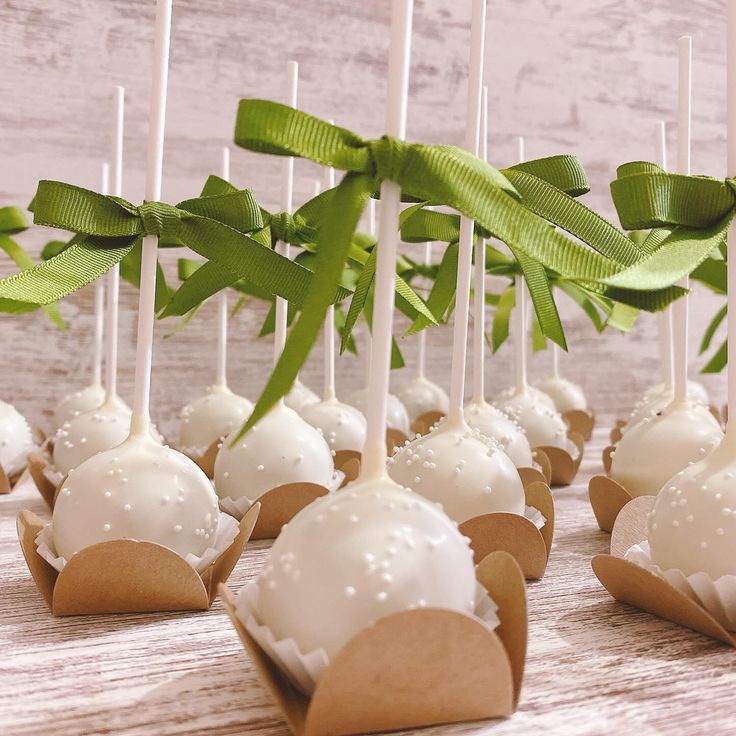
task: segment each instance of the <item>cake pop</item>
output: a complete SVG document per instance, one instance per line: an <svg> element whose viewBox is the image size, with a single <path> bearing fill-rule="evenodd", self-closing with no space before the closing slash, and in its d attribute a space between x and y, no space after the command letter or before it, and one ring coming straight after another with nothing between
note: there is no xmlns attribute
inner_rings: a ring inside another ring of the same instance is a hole
<svg viewBox="0 0 736 736"><path fill-rule="evenodd" d="M26 420L15 407L8 403L0 400L0 468L8 479L18 474L25 467L27 453L34 445L31 427Z"/></svg>
<svg viewBox="0 0 736 736"><path fill-rule="evenodd" d="M559 346L552 344L553 370L552 375L539 384L538 388L545 394L551 398L555 409L561 414L571 411L585 411L588 407L584 392L581 386L561 376L559 370Z"/></svg>
<svg viewBox="0 0 736 736"><path fill-rule="evenodd" d="M301 382L298 376L290 391L284 398L286 405L290 408L299 413L307 406L319 402L319 396L307 386Z"/></svg>
<svg viewBox="0 0 736 736"><path fill-rule="evenodd" d="M533 457L532 450L525 432L519 424L508 415L486 402L476 402L472 401L465 405L465 418L470 427L479 431L481 435L495 440L517 468L533 466Z"/></svg>

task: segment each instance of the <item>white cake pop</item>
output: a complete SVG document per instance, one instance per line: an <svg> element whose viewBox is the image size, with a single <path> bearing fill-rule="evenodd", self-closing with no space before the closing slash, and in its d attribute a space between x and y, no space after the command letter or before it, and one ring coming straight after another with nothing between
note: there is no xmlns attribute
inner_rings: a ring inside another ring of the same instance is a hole
<svg viewBox="0 0 736 736"><path fill-rule="evenodd" d="M196 399L183 408L181 412L180 437L180 447L184 451L190 451L201 455L215 441L240 428L252 411L253 404L247 399L234 393L225 386L217 384L210 387L205 395Z"/></svg>
<svg viewBox="0 0 736 736"><path fill-rule="evenodd" d="M559 376L550 376L539 384L538 388L545 394L551 398L557 411L562 414L569 411L576 410L584 411L587 410L587 402L582 387L575 383Z"/></svg>
<svg viewBox="0 0 736 736"><path fill-rule="evenodd" d="M527 395L531 397L537 404L552 410L556 410L555 404L552 398L540 389L528 384L525 388ZM516 386L511 386L497 394L493 401L496 406L503 408L503 405L507 403L516 397L518 390Z"/></svg>
<svg viewBox="0 0 736 736"><path fill-rule="evenodd" d="M524 514L525 498L523 486L515 465L496 443L466 426L451 424L446 420L429 434L418 438L398 450L389 461L388 470L392 479L433 501L440 503L447 514L458 523L483 514L500 511Z"/></svg>
<svg viewBox="0 0 736 736"><path fill-rule="evenodd" d="M74 393L68 395L58 404L54 410L54 428L59 429L64 424L79 415L100 407L103 403L105 398L105 390L100 384L92 384Z"/></svg>
<svg viewBox="0 0 736 736"><path fill-rule="evenodd" d="M10 404L0 400L0 466L7 475L15 474L24 467L26 455L33 446L33 437L31 428L26 419Z"/></svg>
<svg viewBox="0 0 736 736"><path fill-rule="evenodd" d="M332 451L351 450L362 452L366 433L366 420L362 413L352 406L334 399L330 399L313 404L309 404L302 409L302 418L315 428L319 430L327 441Z"/></svg>
<svg viewBox="0 0 736 736"><path fill-rule="evenodd" d="M409 416L406 408L399 398L390 392L387 397L387 427L401 432L407 437L411 436L410 423ZM359 410L362 414L366 415L368 400L367 389L363 388L353 393L346 398L346 402Z"/></svg>
<svg viewBox="0 0 736 736"><path fill-rule="evenodd" d="M688 398L706 405L709 405L709 396L703 384L693 380L688 379L687 384L687 392ZM660 382L648 388L642 398L646 401L653 400L664 395L671 397L672 387Z"/></svg>
<svg viewBox="0 0 736 736"><path fill-rule="evenodd" d="M710 450L720 442L723 432L710 414L699 405L688 401L668 407L660 414L645 419L629 429L622 437L613 453L609 475L624 487L633 496L656 494L670 478L689 464L703 459Z"/></svg>
<svg viewBox="0 0 736 736"><path fill-rule="evenodd" d="M673 393L671 389L669 391L659 394L648 400L641 399L635 406L625 425L621 430L622 434L628 433L629 429L635 426L645 419L651 418L662 412L673 401ZM692 409L702 416L703 420L712 424L715 426L719 426L718 422L713 415L708 406L695 399L690 398L690 404Z"/></svg>
<svg viewBox="0 0 736 736"><path fill-rule="evenodd" d="M210 546L216 534L219 520L217 497L206 475L186 456L159 444L149 437L135 436L114 449L99 453L80 465L66 478L55 503L52 524L54 544L58 554L68 560L77 552L96 543L122 538L153 542L165 546L183 557L189 554L199 556Z"/></svg>
<svg viewBox="0 0 736 736"><path fill-rule="evenodd" d="M301 418L296 412L279 402L243 437L232 447L231 443L239 429L226 438L216 458L214 470L214 483L219 497L238 500L244 497L253 502L268 491L285 484L304 482L314 483L330 489L334 484L334 466L330 448L321 433Z"/></svg>
<svg viewBox="0 0 736 736"><path fill-rule="evenodd" d="M331 659L358 633L387 615L413 608L431 607L473 614L476 586L472 552L456 527L437 506L385 479L354 482L338 495L322 497L303 509L282 529L257 580L261 617L278 640L293 639L303 654L321 648Z"/></svg>
<svg viewBox="0 0 736 736"><path fill-rule="evenodd" d="M529 443L532 448L544 446L558 447L566 450L570 449L567 434L567 426L557 409L549 408L546 402L537 400L540 393L533 391L530 386L525 389L517 392L513 395L497 403L498 408L504 411L524 429Z"/></svg>
<svg viewBox="0 0 736 736"><path fill-rule="evenodd" d="M398 397L406 409L411 422L427 412L436 411L447 414L449 407L449 397L442 387L423 376L416 376L413 380L404 386L398 393Z"/></svg>
<svg viewBox="0 0 736 736"><path fill-rule="evenodd" d="M306 406L319 402L319 396L305 385L297 378L288 394L284 397L284 401L287 406L300 414Z"/></svg>
<svg viewBox="0 0 736 736"><path fill-rule="evenodd" d="M465 405L465 419L470 427L478 430L481 434L498 442L503 450L517 467L532 467L533 463L532 450L523 428L506 414L485 401L481 402L473 401Z"/></svg>

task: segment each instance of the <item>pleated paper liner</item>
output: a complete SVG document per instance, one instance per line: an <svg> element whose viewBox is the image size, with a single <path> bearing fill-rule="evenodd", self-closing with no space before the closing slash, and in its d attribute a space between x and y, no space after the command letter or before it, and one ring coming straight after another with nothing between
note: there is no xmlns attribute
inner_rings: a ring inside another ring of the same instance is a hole
<svg viewBox="0 0 736 736"><path fill-rule="evenodd" d="M584 441L582 436L577 432L570 430L567 436L577 450L577 454L575 458L566 450L558 447L548 446L543 446L534 449L542 450L549 460L551 468L550 486L566 486L571 484L575 478L583 457L584 449Z"/></svg>
<svg viewBox="0 0 736 736"><path fill-rule="evenodd" d="M308 697L298 691L251 637L237 617L234 597L226 586L221 585L221 598L243 645L248 652L262 680L274 697L292 733L296 736L340 736L418 728L426 726L511 716L517 707L526 657L527 621L525 585L521 570L510 555L497 551L485 559L476 570L477 577L498 607L500 625L494 632L473 616L440 609L415 609L385 617L350 640L324 671L312 696Z"/></svg>
<svg viewBox="0 0 736 736"><path fill-rule="evenodd" d="M415 434L424 435L428 434L438 422L445 418L445 413L437 410L432 410L424 413L419 416L412 422L411 429Z"/></svg>
<svg viewBox="0 0 736 736"><path fill-rule="evenodd" d="M579 434L586 442L591 439L595 423L595 413L589 410L570 410L562 414L563 419L565 420L570 430Z"/></svg>
<svg viewBox="0 0 736 736"><path fill-rule="evenodd" d="M536 580L542 578L545 572L552 544L554 529L554 504L552 494L548 486L544 482L535 481L525 486L526 505L539 510L545 517L545 525L540 529L529 519L519 514L500 512L486 514L472 518L460 524L459 529L461 533L470 538L470 545L473 550L475 563L479 564L489 555L498 551L506 552L515 559L526 579Z"/></svg>
<svg viewBox="0 0 736 736"><path fill-rule="evenodd" d="M641 496L630 501L620 512L613 527L610 554L595 556L592 561L593 570L600 582L615 599L730 645L736 648L736 637L730 633L703 607L662 578L642 567L623 558L629 548L645 540L647 516L654 504L655 496Z"/></svg>
<svg viewBox="0 0 736 736"><path fill-rule="evenodd" d="M36 538L46 524L30 511L22 511L17 517L17 531L22 550L33 579L54 616L190 610L207 610L217 595L219 585L227 580L250 538L259 513L259 504L255 504L239 523L239 531L234 541L200 574L178 554L160 544L124 539L107 541L90 546L75 554L59 572L37 553Z"/></svg>

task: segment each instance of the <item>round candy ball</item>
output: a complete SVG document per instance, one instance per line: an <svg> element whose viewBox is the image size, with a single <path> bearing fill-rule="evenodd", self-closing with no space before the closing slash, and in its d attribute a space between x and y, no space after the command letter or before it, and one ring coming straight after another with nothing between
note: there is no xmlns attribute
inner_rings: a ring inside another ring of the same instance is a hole
<svg viewBox="0 0 736 736"><path fill-rule="evenodd" d="M445 512L458 523L480 515L500 511L523 514L525 509L525 496L523 486L516 467L507 455L499 449L497 444L467 427L456 427L444 422L431 432L400 448L389 461L388 472L392 479L430 500L441 504Z"/></svg>
<svg viewBox="0 0 736 736"><path fill-rule="evenodd" d="M533 463L532 449L524 431L519 424L497 408L486 402L471 402L465 406L465 419L470 427L477 430L486 437L495 440L517 468L524 467L532 467Z"/></svg>
<svg viewBox="0 0 736 736"><path fill-rule="evenodd" d="M180 437L180 447L185 450L195 451L200 454L204 453L211 444L240 428L252 411L253 405L249 400L234 393L224 386L211 386L206 394L184 407L181 412Z"/></svg>
<svg viewBox="0 0 736 736"><path fill-rule="evenodd" d="M515 386L509 387L501 392L494 398L493 403L500 408L504 408L504 405L514 400L517 396L522 395L532 398L536 404L547 408L551 410L556 410L555 404L551 397L538 388L527 384L522 390Z"/></svg>
<svg viewBox="0 0 736 736"><path fill-rule="evenodd" d="M663 570L678 569L686 575L703 572L715 580L724 575L736 575L736 464L732 447L726 447L725 441L703 460L683 469L667 482L657 496L653 510L648 519L648 538L652 562Z"/></svg>
<svg viewBox="0 0 736 736"><path fill-rule="evenodd" d="M401 432L407 437L411 436L410 421L408 413L406 408L396 395L389 393L387 396L387 427ZM366 415L368 401L367 390L365 388L355 392L346 398L346 402L356 408L364 415Z"/></svg>
<svg viewBox="0 0 736 736"><path fill-rule="evenodd" d="M105 391L102 386L93 384L67 396L55 407L53 420L55 429L59 429L64 424L79 415L100 407L103 403L105 399Z"/></svg>
<svg viewBox="0 0 736 736"><path fill-rule="evenodd" d="M217 498L210 482L198 466L185 455L159 444L150 437L132 437L116 448L99 453L80 465L69 474L61 488L54 506L52 528L56 552L67 560L79 551L94 544L115 539L132 539L160 544L184 557L188 554L199 556L213 543L218 528L219 516Z"/></svg>
<svg viewBox="0 0 736 736"><path fill-rule="evenodd" d="M25 418L10 404L0 400L0 465L7 475L19 471L25 463L25 456L33 444L32 430Z"/></svg>
<svg viewBox="0 0 736 736"><path fill-rule="evenodd" d="M284 399L285 404L290 408L299 413L308 405L316 403L320 401L319 396L305 385L297 378L293 384L291 389Z"/></svg>
<svg viewBox="0 0 736 736"><path fill-rule="evenodd" d="M365 441L366 431L366 420L362 413L352 406L334 399L330 399L309 405L303 408L301 415L304 420L320 431L332 451L349 450L362 452Z"/></svg>
<svg viewBox="0 0 736 736"><path fill-rule="evenodd" d="M56 434L53 452L53 464L58 471L65 474L99 452L118 446L127 438L130 430L131 410L119 399L112 399L98 408L79 415L64 423Z"/></svg>
<svg viewBox="0 0 736 736"><path fill-rule="evenodd" d="M385 479L354 482L338 494L321 497L298 513L281 531L257 580L262 622L271 629L277 640L293 639L303 655L320 648L331 659L358 633L385 616L410 609L428 607L473 614L476 584L472 552L452 521L435 505Z"/></svg>
<svg viewBox="0 0 736 736"><path fill-rule="evenodd" d="M218 496L235 500L245 497L252 502L268 491L285 484L307 482L330 487L334 476L334 466L330 448L320 432L305 421L293 410L279 402L272 410L231 447L231 443L239 429L225 439L215 461L214 480Z"/></svg>
<svg viewBox="0 0 736 736"><path fill-rule="evenodd" d="M504 411L524 429L529 443L532 448L544 446L558 447L567 450L569 446L566 423L558 411L553 407L549 408L546 401L539 401L539 394L530 390L518 393L496 404L499 408ZM547 397L548 402L552 400Z"/></svg>
<svg viewBox="0 0 736 736"><path fill-rule="evenodd" d="M539 389L544 393L551 398L557 411L562 414L569 411L575 410L579 410L583 411L587 410L587 402L582 387L566 379L559 377L551 376L539 384Z"/></svg>
<svg viewBox="0 0 736 736"><path fill-rule="evenodd" d="M446 392L437 384L424 377L417 376L400 390L398 394L399 399L406 409L411 422L427 412L436 411L447 414L449 407L449 398Z"/></svg>
<svg viewBox="0 0 736 736"><path fill-rule="evenodd" d="M658 493L668 480L690 463L702 460L713 447L719 444L723 434L720 428L707 411L688 401L671 407L660 414L644 419L624 433L613 454L609 475L624 487L632 496L651 495Z"/></svg>

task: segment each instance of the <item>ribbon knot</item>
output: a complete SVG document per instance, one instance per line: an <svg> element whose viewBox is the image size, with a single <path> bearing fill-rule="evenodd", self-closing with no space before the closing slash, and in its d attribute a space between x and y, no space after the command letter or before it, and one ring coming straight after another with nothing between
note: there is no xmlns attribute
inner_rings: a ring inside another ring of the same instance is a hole
<svg viewBox="0 0 736 736"><path fill-rule="evenodd" d="M406 156L409 144L395 137L385 135L380 138L369 142L368 144L375 169L375 174L380 181L387 180L397 182L401 177L401 172Z"/></svg>
<svg viewBox="0 0 736 736"><path fill-rule="evenodd" d="M272 238L276 241L290 243L294 242L297 232L297 226L293 216L285 211L272 215L270 223Z"/></svg>
<svg viewBox="0 0 736 736"><path fill-rule="evenodd" d="M179 209L171 205L160 202L145 202L137 208L143 227L143 235L154 235L165 241L176 241L181 223L181 213Z"/></svg>

